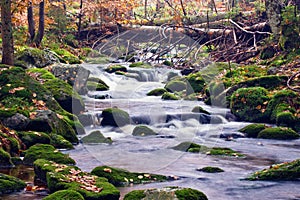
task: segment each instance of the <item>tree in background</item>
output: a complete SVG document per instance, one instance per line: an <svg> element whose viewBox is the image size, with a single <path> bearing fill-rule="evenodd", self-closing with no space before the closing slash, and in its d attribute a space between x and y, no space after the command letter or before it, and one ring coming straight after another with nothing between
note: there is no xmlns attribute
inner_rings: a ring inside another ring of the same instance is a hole
<svg viewBox="0 0 300 200"><path fill-rule="evenodd" d="M12 65L14 64L14 58L13 53L14 55L13 36L12 26L11 7L11 0L1 0L1 11L2 35L2 62L3 64Z"/></svg>

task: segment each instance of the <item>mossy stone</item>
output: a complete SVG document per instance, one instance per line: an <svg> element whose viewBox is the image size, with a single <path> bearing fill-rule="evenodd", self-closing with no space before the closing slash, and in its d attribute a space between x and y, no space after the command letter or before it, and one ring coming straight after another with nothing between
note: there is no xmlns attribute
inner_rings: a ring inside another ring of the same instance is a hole
<svg viewBox="0 0 300 200"><path fill-rule="evenodd" d="M166 92L162 95L161 99L166 100L179 100L179 97L178 97L174 94L167 92Z"/></svg>
<svg viewBox="0 0 300 200"><path fill-rule="evenodd" d="M269 97L267 96L268 92L265 88L259 87L251 87L249 88L241 88L232 94L231 98L230 107L232 112L239 120L253 122L257 122L266 121L268 117L265 112L265 107L264 109L265 104L269 101Z"/></svg>
<svg viewBox="0 0 300 200"><path fill-rule="evenodd" d="M28 149L25 151L24 164L33 165L34 161L41 158L45 159L59 163L64 164L75 164L75 161L66 154L64 154L55 149L52 145L46 144L37 144L33 146L32 146Z"/></svg>
<svg viewBox="0 0 300 200"><path fill-rule="evenodd" d="M202 192L194 189L188 188L184 188L182 189L176 190L175 192L176 196L178 199L179 200L208 200L207 196Z"/></svg>
<svg viewBox="0 0 300 200"><path fill-rule="evenodd" d="M22 141L26 146L28 148L38 143L43 144L50 144L50 138L48 134L41 132L30 131L26 132L18 132L18 135Z"/></svg>
<svg viewBox="0 0 300 200"><path fill-rule="evenodd" d="M165 89L169 92L179 92L183 91L187 89L187 86L185 82L184 81L176 80L172 80L165 85Z"/></svg>
<svg viewBox="0 0 300 200"><path fill-rule="evenodd" d="M148 127L143 125L138 125L140 126L136 126L133 130L132 135L135 136L146 136L157 135L157 133L152 130L152 129Z"/></svg>
<svg viewBox="0 0 300 200"><path fill-rule="evenodd" d="M153 90L152 90L146 94L148 95L146 96L160 96L164 94L166 91L167 93L167 90L163 88L157 88Z"/></svg>
<svg viewBox="0 0 300 200"><path fill-rule="evenodd" d="M196 170L199 171L209 173L219 173L224 172L224 170L218 167L213 167L207 166L209 167L204 167Z"/></svg>
<svg viewBox="0 0 300 200"><path fill-rule="evenodd" d="M3 150L2 146L0 149L0 168L9 167L13 167L13 163L12 163L10 154Z"/></svg>
<svg viewBox="0 0 300 200"><path fill-rule="evenodd" d="M269 139L283 140L287 140L298 139L300 136L300 135L290 128L284 127L277 127L273 128L267 128L258 133L258 138Z"/></svg>
<svg viewBox="0 0 300 200"><path fill-rule="evenodd" d="M113 73L119 71L123 72L127 72L127 68L125 66L119 65L111 65L104 70L109 73Z"/></svg>
<svg viewBox="0 0 300 200"><path fill-rule="evenodd" d="M124 200L140 200L145 198L146 197L146 193L145 195L144 190L134 190L128 193L124 196Z"/></svg>
<svg viewBox="0 0 300 200"><path fill-rule="evenodd" d="M192 112L197 113L202 113L210 115L210 112L207 111L200 106L195 106L192 110Z"/></svg>
<svg viewBox="0 0 300 200"><path fill-rule="evenodd" d="M206 85L206 83L203 77L201 72L196 72L198 73L193 73L186 76L187 84L187 92L188 94L202 92Z"/></svg>
<svg viewBox="0 0 300 200"><path fill-rule="evenodd" d="M62 149L72 149L74 148L71 142L70 142L63 137L63 136L56 134L51 133L50 136L50 144L54 146L55 148Z"/></svg>
<svg viewBox="0 0 300 200"><path fill-rule="evenodd" d="M53 53L54 51L59 57L59 61L63 63L74 64L80 64L83 62L79 59L80 58L76 56L70 52L65 49L53 49Z"/></svg>
<svg viewBox="0 0 300 200"><path fill-rule="evenodd" d="M87 81L96 82L101 84L107 87L108 89L109 87L104 81L99 78L95 77L89 77Z"/></svg>
<svg viewBox="0 0 300 200"><path fill-rule="evenodd" d="M102 118L101 125L104 126L109 126L120 127L126 125L130 123L130 118L128 113L127 112L117 108L108 108L102 111L102 115L103 119Z"/></svg>
<svg viewBox="0 0 300 200"><path fill-rule="evenodd" d="M63 200L61 199L66 200L84 200L84 198L81 194L76 191L72 190L62 190L58 191L42 199L45 200Z"/></svg>
<svg viewBox="0 0 300 200"><path fill-rule="evenodd" d="M251 181L260 180L279 181L294 181L299 180L300 176L300 159L291 162L287 162L273 165L268 168L254 173L246 179L249 180L253 180Z"/></svg>
<svg viewBox="0 0 300 200"><path fill-rule="evenodd" d="M82 138L81 141L85 144L103 143L106 143L111 144L113 142L111 138L107 138L103 136L103 134L99 131L94 131L92 132L88 135Z"/></svg>
<svg viewBox="0 0 300 200"><path fill-rule="evenodd" d="M166 181L167 177L162 175L150 174L144 173L130 172L126 170L118 168L115 168L107 166L100 166L95 168L94 168L91 173L92 174L100 177L104 177L107 178L109 182L116 186L123 186L130 183L133 183L137 184L150 182L161 181Z"/></svg>
<svg viewBox="0 0 300 200"><path fill-rule="evenodd" d="M248 125L239 130L239 132L245 133L246 135L246 137L255 138L258 136L259 132L260 132L266 128L267 127L263 124L252 124Z"/></svg>
<svg viewBox="0 0 300 200"><path fill-rule="evenodd" d="M152 66L150 64L141 62L136 62L129 65L130 68L137 68L135 67L142 68L152 68Z"/></svg>
<svg viewBox="0 0 300 200"><path fill-rule="evenodd" d="M280 112L282 113L278 113L276 117L276 122L277 126L283 126L290 127L294 127L294 125L296 121L295 117L294 116L291 112Z"/></svg>
<svg viewBox="0 0 300 200"><path fill-rule="evenodd" d="M106 91L110 88L105 85L100 83L89 81L87 81L87 86L88 90L93 91Z"/></svg>
<svg viewBox="0 0 300 200"><path fill-rule="evenodd" d="M7 175L3 174L0 173L0 194L6 194L14 192L19 191L26 187L26 183L19 179L12 176Z"/></svg>

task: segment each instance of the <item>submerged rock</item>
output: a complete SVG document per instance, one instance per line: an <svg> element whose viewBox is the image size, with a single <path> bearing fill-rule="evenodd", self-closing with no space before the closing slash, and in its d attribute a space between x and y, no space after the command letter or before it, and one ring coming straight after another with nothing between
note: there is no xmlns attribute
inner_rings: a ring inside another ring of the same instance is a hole
<svg viewBox="0 0 300 200"><path fill-rule="evenodd" d="M148 127L143 125L138 125L140 126L136 126L133 130L132 135L135 136L146 136L157 135L157 133L153 131L153 130Z"/></svg>
<svg viewBox="0 0 300 200"><path fill-rule="evenodd" d="M99 131L94 131L92 132L88 135L82 138L81 141L86 144L87 142L87 144L102 143L106 143L111 144L113 142L111 138L107 138L103 136L103 134Z"/></svg>
<svg viewBox="0 0 300 200"><path fill-rule="evenodd" d="M130 118L128 113L127 112L117 108L109 108L102 111L102 115L103 119L102 118L101 125L104 126L109 126L120 127L125 125L130 124Z"/></svg>
<svg viewBox="0 0 300 200"><path fill-rule="evenodd" d="M156 189L136 190L132 191L125 195L124 200L140 200L147 199L164 200L168 199L169 200L208 200L207 196L203 193L200 191L193 189L189 188L171 187L164 187L166 188Z"/></svg>

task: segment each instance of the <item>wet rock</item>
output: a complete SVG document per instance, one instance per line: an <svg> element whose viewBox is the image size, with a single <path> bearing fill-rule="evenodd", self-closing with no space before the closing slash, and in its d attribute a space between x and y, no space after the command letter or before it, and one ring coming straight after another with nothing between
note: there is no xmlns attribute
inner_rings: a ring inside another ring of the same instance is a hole
<svg viewBox="0 0 300 200"><path fill-rule="evenodd" d="M260 132L266 128L268 127L264 124L250 124L239 130L239 132L245 133L246 135L246 137L255 138L258 136L259 132Z"/></svg>
<svg viewBox="0 0 300 200"><path fill-rule="evenodd" d="M220 133L220 138L227 138L225 139L232 138L243 138L246 136L242 133L222 133L221 135Z"/></svg>
<svg viewBox="0 0 300 200"><path fill-rule="evenodd" d="M28 149L25 151L24 164L31 165L33 165L34 161L38 159L46 159L50 161L52 161L63 164L75 164L75 161L66 154L64 154L55 149L52 145L46 144L37 144L33 146L32 146Z"/></svg>
<svg viewBox="0 0 300 200"><path fill-rule="evenodd" d="M189 188L171 187L166 187L164 188L156 189L136 190L132 191L129 193L125 195L124 200L140 200L147 199L164 200L168 199L169 200L208 200L207 196L203 193L200 191L193 189Z"/></svg>
<svg viewBox="0 0 300 200"><path fill-rule="evenodd" d="M133 130L132 135L135 136L146 136L157 135L157 133L153 131L153 130L146 126L140 125L141 126L136 126Z"/></svg>
<svg viewBox="0 0 300 200"><path fill-rule="evenodd" d="M197 113L204 113L210 115L210 112L207 111L200 106L197 106L193 108L192 111L192 112Z"/></svg>
<svg viewBox="0 0 300 200"><path fill-rule="evenodd" d="M209 173L219 173L224 172L224 170L218 167L213 167L207 166L209 167L205 167L197 169L197 171L199 171Z"/></svg>
<svg viewBox="0 0 300 200"><path fill-rule="evenodd" d="M3 174L0 173L0 195L3 194L8 194L13 192L20 191L26 187L26 183L19 179L12 176L7 175Z"/></svg>
<svg viewBox="0 0 300 200"><path fill-rule="evenodd" d="M153 182L160 181L166 181L168 177L161 175L152 174L144 173L130 172L126 170L118 168L114 168L109 166L100 166L102 167L97 167L92 170L91 174L101 177L103 177L107 178L109 182L116 186L123 186L131 183L136 184Z"/></svg>
<svg viewBox="0 0 300 200"><path fill-rule="evenodd" d="M82 143L87 144L106 143L111 144L113 142L111 138L107 138L103 136L103 134L99 131L94 131L92 132L88 135L84 137L81 139Z"/></svg>
<svg viewBox="0 0 300 200"><path fill-rule="evenodd" d="M289 128L285 127L277 127L273 128L267 128L258 133L258 138L268 139L285 140L289 140L296 139L300 138L300 135L293 130Z"/></svg>
<svg viewBox="0 0 300 200"><path fill-rule="evenodd" d="M31 131L25 132L21 131L23 132L18 132L18 135L22 141L26 146L26 148L28 148L38 143L43 144L50 144L50 140L51 140L49 135L45 133L41 132L37 132Z"/></svg>
<svg viewBox="0 0 300 200"><path fill-rule="evenodd" d="M79 116L78 114L78 119L83 126L89 126L94 124L94 122L92 114L80 114Z"/></svg>
<svg viewBox="0 0 300 200"><path fill-rule="evenodd" d="M176 80L172 80L170 81L165 85L165 89L169 92L179 92L183 91L187 89L187 84L183 81Z"/></svg>
<svg viewBox="0 0 300 200"><path fill-rule="evenodd" d="M11 117L7 118L3 120L3 125L4 125L12 129L17 130L24 130L27 126L30 120L31 119L29 119L23 115L18 113L17 113Z"/></svg>
<svg viewBox="0 0 300 200"><path fill-rule="evenodd" d="M85 200L83 196L79 193L76 191L69 189L67 190L62 190L55 192L44 198L42 199L45 200L58 200L62 199L67 200Z"/></svg>
<svg viewBox="0 0 300 200"><path fill-rule="evenodd" d="M119 65L111 65L104 70L109 73L113 73L119 71L123 72L127 72L127 68L125 66Z"/></svg>
<svg viewBox="0 0 300 200"><path fill-rule="evenodd" d="M120 109L116 108L109 108L102 111L102 115L103 119L102 118L101 125L104 126L109 126L120 127L126 125L130 123L130 118L128 113Z"/></svg>
<svg viewBox="0 0 300 200"><path fill-rule="evenodd" d="M152 90L146 94L148 95L146 96L160 96L164 94L166 91L167 93L167 90L163 88L158 88L153 90Z"/></svg>
<svg viewBox="0 0 300 200"><path fill-rule="evenodd" d="M161 99L166 100L179 100L179 97L178 97L174 94L167 92L162 95Z"/></svg>

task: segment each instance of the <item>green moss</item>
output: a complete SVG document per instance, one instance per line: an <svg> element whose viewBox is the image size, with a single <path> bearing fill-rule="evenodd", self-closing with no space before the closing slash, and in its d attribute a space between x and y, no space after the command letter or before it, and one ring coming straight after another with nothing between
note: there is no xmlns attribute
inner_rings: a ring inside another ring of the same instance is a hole
<svg viewBox="0 0 300 200"><path fill-rule="evenodd" d="M128 193L124 196L124 200L140 200L144 198L145 197L147 196L144 194L144 190L135 190L133 191L132 191Z"/></svg>
<svg viewBox="0 0 300 200"><path fill-rule="evenodd" d="M187 92L188 94L202 92L204 88L206 85L206 83L203 77L201 72L199 72L191 74L186 77L187 83Z"/></svg>
<svg viewBox="0 0 300 200"><path fill-rule="evenodd" d="M138 67L139 68L152 68L152 66L150 64L141 62L137 62L130 64L129 67L132 68Z"/></svg>
<svg viewBox="0 0 300 200"><path fill-rule="evenodd" d="M58 191L42 199L45 200L63 200L61 199L68 200L84 200L84 198L81 194L76 191L72 190L60 190L62 191Z"/></svg>
<svg viewBox="0 0 300 200"><path fill-rule="evenodd" d="M73 64L81 64L81 60L76 56L71 53L65 49L56 49L52 50L58 55L59 55L59 58L60 62L64 63Z"/></svg>
<svg viewBox="0 0 300 200"><path fill-rule="evenodd" d="M161 99L166 100L179 100L179 98L174 94L167 92L166 92L162 95Z"/></svg>
<svg viewBox="0 0 300 200"><path fill-rule="evenodd" d="M113 142L111 138L107 138L103 136L103 134L99 131L94 131L92 132L87 136L84 137L80 140L84 143L106 143L111 144Z"/></svg>
<svg viewBox="0 0 300 200"><path fill-rule="evenodd" d="M160 96L164 94L166 91L167 93L167 90L163 88L157 88L153 90L152 90L146 94L148 95L146 96Z"/></svg>
<svg viewBox="0 0 300 200"><path fill-rule="evenodd" d="M87 85L86 85L89 90L92 91L106 91L110 88L100 83L89 81L87 81Z"/></svg>
<svg viewBox="0 0 300 200"><path fill-rule="evenodd" d="M0 167L12 167L13 165L13 163L12 163L10 154L3 150L2 146L0 149Z"/></svg>
<svg viewBox="0 0 300 200"><path fill-rule="evenodd" d="M38 143L43 144L50 144L50 138L48 134L41 132L27 131L29 132L18 132L18 135L22 141L26 146L28 148Z"/></svg>
<svg viewBox="0 0 300 200"><path fill-rule="evenodd" d="M11 137L7 137L9 138L5 138L9 141L10 145L9 153L12 155L18 155L20 150L21 150L21 146L19 140L18 142L17 138Z"/></svg>
<svg viewBox="0 0 300 200"><path fill-rule="evenodd" d="M109 73L113 73L119 71L123 72L127 72L127 68L125 66L119 65L111 65L104 70Z"/></svg>
<svg viewBox="0 0 300 200"><path fill-rule="evenodd" d="M210 115L211 114L200 106L197 106L193 108L192 111L192 112L197 113L202 113Z"/></svg>
<svg viewBox="0 0 300 200"><path fill-rule="evenodd" d="M104 55L98 55L100 56L87 57L85 60L86 63L95 64L106 64L110 63L110 60L112 60L108 57Z"/></svg>
<svg viewBox="0 0 300 200"><path fill-rule="evenodd" d="M146 136L157 135L157 133L153 131L153 130L148 127L143 125L138 125L140 126L136 126L133 130L132 135L137 136Z"/></svg>
<svg viewBox="0 0 300 200"><path fill-rule="evenodd" d="M263 130L258 134L258 138L269 139L285 140L298 139L300 135L293 130L289 128L283 127L277 127L273 128L267 128Z"/></svg>
<svg viewBox="0 0 300 200"><path fill-rule="evenodd" d="M44 144L37 144L33 146L32 146L27 150L25 152L24 163L29 165L33 165L34 161L41 158L45 159L59 163L66 164L75 164L75 161L66 154L64 154L55 149L52 145Z"/></svg>
<svg viewBox="0 0 300 200"><path fill-rule="evenodd" d="M229 148L218 147L214 147L208 152L207 153L207 154L212 155L228 156L235 157L245 157L244 155L233 150Z"/></svg>
<svg viewBox="0 0 300 200"><path fill-rule="evenodd" d="M299 159L291 162L287 162L274 165L271 166L267 169L253 173L250 177L246 178L249 180L267 180L284 181L299 180L300 176L300 161Z"/></svg>
<svg viewBox="0 0 300 200"><path fill-rule="evenodd" d="M142 173L130 172L123 169L108 167L110 166L100 166L102 167L97 167L92 170L91 174L101 177L103 177L107 178L109 182L116 186L123 186L130 183L134 183L136 184L152 182L159 181L166 181L167 177L165 176L153 174Z"/></svg>
<svg viewBox="0 0 300 200"><path fill-rule="evenodd" d="M189 188L182 188L184 189L176 190L175 192L176 196L178 199L179 200L208 200L208 199L205 194L200 191Z"/></svg>
<svg viewBox="0 0 300 200"><path fill-rule="evenodd" d="M209 167L204 167L200 169L197 169L197 171L200 171L208 173L217 173L224 172L224 170L218 167L213 167L207 166Z"/></svg>
<svg viewBox="0 0 300 200"><path fill-rule="evenodd" d="M164 65L169 66L173 66L173 63L171 61L165 60L163 63Z"/></svg>
<svg viewBox="0 0 300 200"><path fill-rule="evenodd" d="M72 143L67 140L62 136L57 134L52 134L54 133L50 134L50 138L51 140L50 144L54 146L55 148L62 149L72 149L74 148L72 144Z"/></svg>
<svg viewBox="0 0 300 200"><path fill-rule="evenodd" d="M294 125L296 122L296 120L294 116L291 112L281 112L276 115L276 122L277 126L283 126L290 127L294 127Z"/></svg>
<svg viewBox="0 0 300 200"><path fill-rule="evenodd" d="M22 190L26 185L26 183L17 178L7 175L1 174L0 172L0 194L12 193L13 192Z"/></svg>
<svg viewBox="0 0 300 200"><path fill-rule="evenodd" d="M255 138L258 136L259 132L265 129L267 127L263 124L250 124L239 130L239 132L241 132L246 134L246 137Z"/></svg>
<svg viewBox="0 0 300 200"><path fill-rule="evenodd" d="M265 112L265 104L269 102L269 97L267 96L268 92L267 90L261 87L252 87L248 88L241 88L232 94L231 98L230 107L233 114L238 117L239 120L247 121L252 122L258 122L265 121L269 117L268 116Z"/></svg>
<svg viewBox="0 0 300 200"><path fill-rule="evenodd" d="M110 87L102 80L98 78L94 77L89 77L87 81L96 82L101 84L107 87L108 88Z"/></svg>
<svg viewBox="0 0 300 200"><path fill-rule="evenodd" d="M176 80L172 80L166 84L165 89L170 92L179 92L183 91L187 89L187 86L185 82L183 81Z"/></svg>
<svg viewBox="0 0 300 200"><path fill-rule="evenodd" d="M122 126L126 125L130 123L130 118L128 113L127 112L117 108L109 108L102 111L102 115L103 119L102 118L101 125L104 126Z"/></svg>

